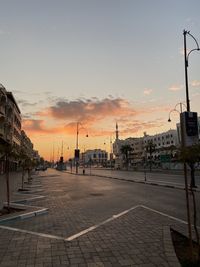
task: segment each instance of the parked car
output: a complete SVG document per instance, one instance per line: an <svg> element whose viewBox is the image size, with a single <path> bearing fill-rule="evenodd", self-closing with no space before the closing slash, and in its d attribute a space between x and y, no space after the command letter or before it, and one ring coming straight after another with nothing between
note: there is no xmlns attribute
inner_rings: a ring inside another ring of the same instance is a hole
<svg viewBox="0 0 200 267"><path fill-rule="evenodd" d="M45 166L38 166L34 169L37 171L43 171L47 170L47 167Z"/></svg>

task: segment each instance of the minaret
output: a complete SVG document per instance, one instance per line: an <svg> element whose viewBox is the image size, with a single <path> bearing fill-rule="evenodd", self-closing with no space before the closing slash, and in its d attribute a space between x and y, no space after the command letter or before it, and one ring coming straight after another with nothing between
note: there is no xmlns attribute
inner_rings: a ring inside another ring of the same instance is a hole
<svg viewBox="0 0 200 267"><path fill-rule="evenodd" d="M119 136L118 125L116 121L116 140L120 139L119 138Z"/></svg>

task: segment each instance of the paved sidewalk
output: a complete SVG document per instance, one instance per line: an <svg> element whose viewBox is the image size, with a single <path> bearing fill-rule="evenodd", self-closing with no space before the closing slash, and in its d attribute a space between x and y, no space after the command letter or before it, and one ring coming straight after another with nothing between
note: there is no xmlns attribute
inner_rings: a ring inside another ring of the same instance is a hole
<svg viewBox="0 0 200 267"><path fill-rule="evenodd" d="M162 267L167 266L176 267L180 266L175 255L171 239L170 230L170 226L180 229L185 229L185 224L173 218L160 213L141 205L137 205L120 212L117 209L112 215L105 218L96 215L90 218L90 212L86 218L81 212L81 208L77 211L76 200L74 205L70 205L69 197L66 192L57 188L62 188L65 181L58 175L44 175L41 177L35 177L34 181L37 185L41 179L43 191L41 194L47 197L35 201L45 208L49 208L49 214L27 219L23 221L19 221L7 223L0 225L0 267L56 267L63 266L79 267L112 266L116 267L121 266ZM56 213L51 211L58 208L58 205L67 205L66 214L61 210ZM91 202L91 199L86 198L86 203ZM72 187L66 190L72 190ZM98 214L98 210L94 213Z"/></svg>
<svg viewBox="0 0 200 267"><path fill-rule="evenodd" d="M96 228L96 229L76 238L71 241L67 241L60 239L44 237L18 231L8 230L0 227L0 267L8 266L25 267L38 266L86 266L90 267L95 266L138 266L149 267L180 266L174 253L170 235L169 225L175 223L165 217L157 214L142 207L138 207L128 213Z"/></svg>

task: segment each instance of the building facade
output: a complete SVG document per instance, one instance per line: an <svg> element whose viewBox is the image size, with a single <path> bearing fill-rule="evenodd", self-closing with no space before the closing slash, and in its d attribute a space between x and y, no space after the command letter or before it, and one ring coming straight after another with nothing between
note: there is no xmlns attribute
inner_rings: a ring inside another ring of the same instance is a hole
<svg viewBox="0 0 200 267"><path fill-rule="evenodd" d="M96 149L92 150L87 150L83 153L81 153L81 162L88 165L88 164L97 165L105 165L107 163L108 157L108 153L104 150L99 149Z"/></svg>
<svg viewBox="0 0 200 267"><path fill-rule="evenodd" d="M6 90L3 85L0 84L0 143L2 143L6 142L6 109L7 99Z"/></svg>
<svg viewBox="0 0 200 267"><path fill-rule="evenodd" d="M9 145L13 148L11 149L16 152L20 155L19 151L24 150L29 158L32 159L34 158L34 154L33 145L31 141L23 130L21 130L21 113L16 101L12 93L13 92L8 92L4 86L0 84L0 148L1 146L0 153L0 173L5 172L5 147ZM10 160L10 166L11 170L16 170L18 167L20 159L17 159L17 156L13 156L13 153L11 153Z"/></svg>
<svg viewBox="0 0 200 267"><path fill-rule="evenodd" d="M121 150L123 146L129 146L130 150L128 153L128 167L134 167L145 164L152 161L156 164L160 164L162 158L166 158L169 154L171 158L175 152L174 148L175 148L179 145L177 131L171 129L165 132L153 135L147 135L145 132L143 137L136 138L132 137L122 140L119 139L118 127L116 127L116 139L113 145L113 152L115 156L115 168L119 169L124 167L125 156L123 155Z"/></svg>

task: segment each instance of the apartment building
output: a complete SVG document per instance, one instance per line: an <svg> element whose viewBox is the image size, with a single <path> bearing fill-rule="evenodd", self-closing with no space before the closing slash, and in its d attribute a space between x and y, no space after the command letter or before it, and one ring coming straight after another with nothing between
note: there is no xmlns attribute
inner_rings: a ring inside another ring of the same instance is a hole
<svg viewBox="0 0 200 267"><path fill-rule="evenodd" d="M143 137L136 138L130 137L124 140L119 140L119 134L116 134L116 139L113 145L113 152L115 156L115 168L122 168L124 164L124 156L121 151L122 146L126 146L127 145L131 147L131 151L128 154L129 159L128 159L130 168L139 164L144 164L144 161L152 160L159 162L162 155L167 155L171 152L170 148L179 146L177 131L171 129L165 132L153 135L147 135L145 132ZM148 150L148 146L151 144L153 148L151 152Z"/></svg>
<svg viewBox="0 0 200 267"><path fill-rule="evenodd" d="M21 148L24 152L25 150L26 155L31 159L34 158L35 154L34 150L33 149L33 145L30 139L26 134L24 130L22 130L21 133Z"/></svg>
<svg viewBox="0 0 200 267"><path fill-rule="evenodd" d="M7 99L6 90L4 86L0 84L0 142L3 143L6 141L6 129L5 125L6 119L6 107Z"/></svg>
<svg viewBox="0 0 200 267"><path fill-rule="evenodd" d="M9 144L19 148L21 144L21 113L16 101L12 93L13 92L8 92L4 86L0 84L0 144L2 147L0 151L0 173L4 172L5 170L5 159L4 155L3 148L5 144ZM17 163L14 158L10 160L10 166L12 170L16 169Z"/></svg>
<svg viewBox="0 0 200 267"><path fill-rule="evenodd" d="M7 132L7 141L14 145L20 146L21 140L21 113L16 101L12 93L13 92L7 92L7 112L6 116L7 126L8 127Z"/></svg>

